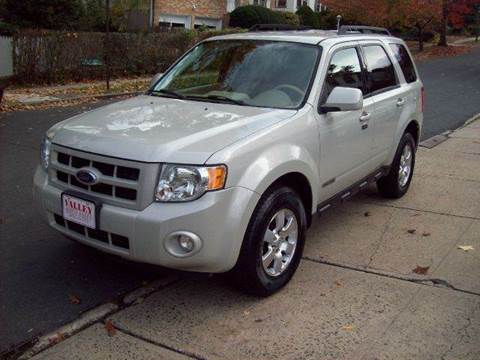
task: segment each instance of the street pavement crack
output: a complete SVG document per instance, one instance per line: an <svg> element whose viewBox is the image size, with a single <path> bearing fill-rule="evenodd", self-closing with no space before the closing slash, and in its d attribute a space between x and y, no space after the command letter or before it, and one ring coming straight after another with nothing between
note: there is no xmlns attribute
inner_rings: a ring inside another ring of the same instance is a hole
<svg viewBox="0 0 480 360"><path fill-rule="evenodd" d="M114 324L115 329L125 334L146 342L153 345L184 355L196 360L206 360L208 359L199 355L182 349L178 349L162 343L152 340L140 335L128 330L121 327L116 324Z"/></svg>
<svg viewBox="0 0 480 360"><path fill-rule="evenodd" d="M389 205L387 204L375 202L366 202L366 204L379 206L382 207L387 207L399 209L416 211L421 212L430 213L440 215L448 216L466 219L476 220L480 220L480 217L461 215L454 214L441 212L437 211L421 209L404 206Z"/></svg>
<svg viewBox="0 0 480 360"><path fill-rule="evenodd" d="M304 260L310 261L322 264L341 268L345 269L384 277L428 286L433 286L445 288L455 291L464 293L476 296L480 296L480 293L468 290L458 288L451 284L447 281L443 279L433 278L422 278L416 277L397 274L365 267L359 267L351 265L338 263L326 260L321 260L308 257L303 257Z"/></svg>
<svg viewBox="0 0 480 360"><path fill-rule="evenodd" d="M385 228L380 237L377 244L376 245L374 250L369 259L369 261L367 265L366 266L367 268L370 267L370 266L373 261L373 259L383 243L384 243L385 237L386 234L389 229L393 216L393 214L390 214L390 216L385 226Z"/></svg>

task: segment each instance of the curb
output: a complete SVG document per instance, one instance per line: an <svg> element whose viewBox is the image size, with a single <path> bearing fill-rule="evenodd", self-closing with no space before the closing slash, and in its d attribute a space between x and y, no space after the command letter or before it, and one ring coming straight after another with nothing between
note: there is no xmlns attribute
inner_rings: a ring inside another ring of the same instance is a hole
<svg viewBox="0 0 480 360"><path fill-rule="evenodd" d="M480 113L477 114L466 120L464 124L460 128L466 127L467 126L477 120L480 120Z"/></svg>
<svg viewBox="0 0 480 360"><path fill-rule="evenodd" d="M79 318L70 323L65 325L50 333L38 338L37 342L28 350L18 357L18 360L25 360L29 359L43 351L60 343L64 340L73 336L82 330L105 318L130 306L141 302L146 297L157 291L162 289L178 280L178 276L171 275L152 282L128 293L121 298L120 305L111 302L103 304L82 314Z"/></svg>
<svg viewBox="0 0 480 360"><path fill-rule="evenodd" d="M37 343L33 347L18 358L20 360L25 360L30 358L49 347L59 343L66 338L71 336L81 330L118 310L119 306L112 303L107 303L84 313L76 320L50 333L39 338Z"/></svg>
<svg viewBox="0 0 480 360"><path fill-rule="evenodd" d="M459 126L457 129L453 130L448 130L444 132L441 134L435 135L419 143L419 146L422 147L430 149L436 146L445 141L449 138L449 135L458 130L461 129L478 120L480 120L480 113L479 113L475 115L466 120L463 125Z"/></svg>

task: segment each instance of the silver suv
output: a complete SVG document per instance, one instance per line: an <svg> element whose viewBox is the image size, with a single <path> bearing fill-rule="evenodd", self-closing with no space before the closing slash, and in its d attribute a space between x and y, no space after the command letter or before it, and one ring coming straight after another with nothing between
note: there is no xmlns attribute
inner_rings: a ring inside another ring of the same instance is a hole
<svg viewBox="0 0 480 360"><path fill-rule="evenodd" d="M313 216L350 197L374 181L383 197L399 198L409 189L423 118L423 87L405 43L384 30L361 27L350 27L334 31L256 31L210 38L191 49L154 83L146 94L85 113L56 124L47 132L41 148L41 163L34 176L35 199L50 225L66 236L103 251L133 260L186 270L204 272L230 272L244 291L267 296L284 286L294 274L301 258L307 231Z"/></svg>

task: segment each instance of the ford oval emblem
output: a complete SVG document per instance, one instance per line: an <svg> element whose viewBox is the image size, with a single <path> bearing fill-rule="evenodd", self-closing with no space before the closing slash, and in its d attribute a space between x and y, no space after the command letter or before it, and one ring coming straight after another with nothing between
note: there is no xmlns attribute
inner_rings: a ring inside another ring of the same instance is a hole
<svg viewBox="0 0 480 360"><path fill-rule="evenodd" d="M97 183L99 179L99 176L93 171L89 169L80 169L76 174L76 179L81 183L85 185L93 185Z"/></svg>

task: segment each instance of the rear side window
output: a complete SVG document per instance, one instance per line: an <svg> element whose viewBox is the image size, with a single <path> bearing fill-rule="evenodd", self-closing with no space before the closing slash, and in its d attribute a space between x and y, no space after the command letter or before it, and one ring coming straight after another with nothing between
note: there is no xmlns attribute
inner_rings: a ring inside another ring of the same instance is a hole
<svg viewBox="0 0 480 360"><path fill-rule="evenodd" d="M411 83L416 81L417 77L412 60L406 49L403 45L399 44L390 44L390 47L394 54L401 68L407 83Z"/></svg>
<svg viewBox="0 0 480 360"><path fill-rule="evenodd" d="M397 85L397 82L395 72L393 65L382 46L376 45L363 46L367 68L367 94L369 94L381 90Z"/></svg>
<svg viewBox="0 0 480 360"><path fill-rule="evenodd" d="M348 48L346 49L339 50L333 54L329 65L324 87L322 99L324 103L333 88L338 86L343 87L357 88L363 91L362 70L356 48Z"/></svg>

